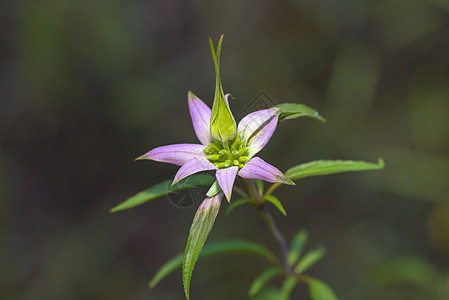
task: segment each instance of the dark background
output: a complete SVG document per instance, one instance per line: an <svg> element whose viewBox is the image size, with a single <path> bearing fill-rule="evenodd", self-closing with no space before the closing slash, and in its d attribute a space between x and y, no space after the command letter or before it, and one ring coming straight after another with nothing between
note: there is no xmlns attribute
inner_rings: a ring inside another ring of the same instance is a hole
<svg viewBox="0 0 449 300"><path fill-rule="evenodd" d="M287 218L271 209L289 240L301 228L310 232L309 248L324 244L328 256L308 273L329 282L341 299L444 299L430 294L439 288L444 292L449 259L449 2L444 0L378 0L232 1L189 1L23 0L0 2L0 299L184 299L180 271L172 275L151 291L146 284L162 263L183 250L195 209L177 209L164 197L128 211L111 214L107 210L139 191L175 175L177 167L153 162L133 162L134 158L155 147L172 143L197 142L187 110L187 90L191 90L211 106L214 88L213 65L207 40L209 35L216 41L223 32L222 70L223 88L236 98L231 104L234 114L239 117L262 89L275 103L300 102L316 109L329 120L326 125L307 118L282 123L260 156L283 170L299 163L320 159L386 160L385 170L302 179L295 187L282 187L276 193L288 211ZM267 266L263 260L243 255L229 255L198 262L192 280L192 299L245 299L251 280ZM225 219L224 214L225 202L208 241L247 238L278 250L266 227L250 207L241 207ZM400 258L417 263L406 272L401 271L408 263L391 268L387 262ZM306 286L299 285L291 299L305 299ZM398 272L398 281L388 279Z"/></svg>

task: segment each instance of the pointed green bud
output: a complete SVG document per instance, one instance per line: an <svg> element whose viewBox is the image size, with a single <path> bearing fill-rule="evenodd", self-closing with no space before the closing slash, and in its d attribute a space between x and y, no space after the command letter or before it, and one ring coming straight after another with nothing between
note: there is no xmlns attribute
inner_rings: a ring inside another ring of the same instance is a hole
<svg viewBox="0 0 449 300"><path fill-rule="evenodd" d="M231 140L235 137L236 133L236 123L230 109L228 101L229 94L225 96L223 90L221 83L219 67L222 41L223 39L223 34L220 38L217 48L217 52L215 52L214 46L211 38L209 38L210 46L214 62L216 79L216 83L214 99L212 110L211 117L210 129L211 135L214 139L222 141L227 141Z"/></svg>

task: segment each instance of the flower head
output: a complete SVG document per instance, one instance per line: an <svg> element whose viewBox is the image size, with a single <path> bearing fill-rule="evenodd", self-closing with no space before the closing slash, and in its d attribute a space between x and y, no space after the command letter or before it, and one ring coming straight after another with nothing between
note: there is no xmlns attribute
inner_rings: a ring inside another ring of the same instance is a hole
<svg viewBox="0 0 449 300"><path fill-rule="evenodd" d="M219 59L221 48L221 38L215 55L212 44L211 45L216 71L216 90L212 110L192 92L188 91L188 105L195 132L201 144L175 144L156 148L137 158L169 163L181 166L176 174L172 184L176 183L187 176L204 171L215 171L217 182L229 202L231 198L232 190L237 175L246 179L258 179L273 183L277 182L288 184L294 184L291 180L275 167L269 164L260 158L255 156L268 142L276 129L280 112L280 108L270 108L250 113L241 120L237 126L230 110L228 98L229 94L224 96L219 76Z"/></svg>

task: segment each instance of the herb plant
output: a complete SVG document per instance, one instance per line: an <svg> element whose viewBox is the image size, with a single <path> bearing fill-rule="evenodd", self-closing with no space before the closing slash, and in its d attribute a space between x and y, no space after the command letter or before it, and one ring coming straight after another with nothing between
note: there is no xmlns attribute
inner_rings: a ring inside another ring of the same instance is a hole
<svg viewBox="0 0 449 300"><path fill-rule="evenodd" d="M220 37L216 52L211 39L209 39L215 68L216 84L212 109L190 91L188 93L188 105L195 132L201 144L175 144L156 148L140 156L135 160L151 160L168 163L180 166L173 180L167 180L131 197L111 210L113 212L131 208L167 194L193 187L210 186L194 217L184 253L173 258L162 266L149 284L151 288L169 274L182 266L182 277L186 299L190 294L190 281L195 264L198 259L213 255L231 252L249 253L260 256L268 260L273 265L257 277L249 288L249 295L254 296L274 277L279 276L284 279L276 299L289 299L290 294L298 283L304 283L308 285L311 297L315 300L332 300L337 298L331 288L321 280L309 276L304 273L325 255L325 248L319 247L303 254L308 235L303 229L295 236L289 246L266 205L271 204L286 216L286 212L281 201L272 194L281 184L295 185L294 181L307 177L351 171L382 169L384 165L382 159L376 164L361 161L321 160L296 165L284 172L255 155L266 146L280 122L307 116L322 122L327 122L318 112L302 104L288 103L261 110L248 114L237 124L231 111L229 101L229 94L224 94L220 76L220 58L223 36ZM280 247L280 258L261 245L249 241L235 240L204 245L217 216L223 197L231 204L227 207L226 215L239 206L246 204L252 205L265 222ZM237 176L241 177L247 188L247 192L234 185ZM214 172L214 177L205 176L200 172ZM239 195L239 199L231 201L233 191ZM265 191L263 181L272 184ZM189 184L184 184L188 176Z"/></svg>

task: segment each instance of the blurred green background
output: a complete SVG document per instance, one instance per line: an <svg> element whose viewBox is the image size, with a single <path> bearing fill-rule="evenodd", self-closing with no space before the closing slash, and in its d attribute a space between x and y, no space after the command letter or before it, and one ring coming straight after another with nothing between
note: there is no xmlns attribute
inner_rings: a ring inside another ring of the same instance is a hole
<svg viewBox="0 0 449 300"><path fill-rule="evenodd" d="M308 246L326 245L328 256L309 273L326 281L343 300L376 299L446 299L449 258L449 21L448 0L378 0L230 1L186 1L25 0L0 2L0 299L183 299L180 271L149 291L146 284L163 262L183 250L195 208L177 209L165 197L128 211L111 214L107 210L137 192L174 175L177 167L153 162L133 162L134 158L159 145L196 141L187 108L187 90L191 90L211 105L214 87L213 65L207 38L225 34L222 56L223 89L233 94L232 110L238 117L262 89L277 103L296 102L312 106L329 120L326 125L307 118L282 123L261 156L284 171L294 164L320 159L386 160L386 168L382 171L308 178L298 182L296 187L283 187L276 193L283 202L289 216L272 211L289 240L300 229L307 229L311 236ZM267 266L263 260L242 255L229 255L198 262L192 281L192 299L245 299L252 278ZM245 238L268 245L274 251L278 250L266 227L250 207L242 207L224 219L223 208L208 241ZM307 299L305 286L298 287L291 299Z"/></svg>

